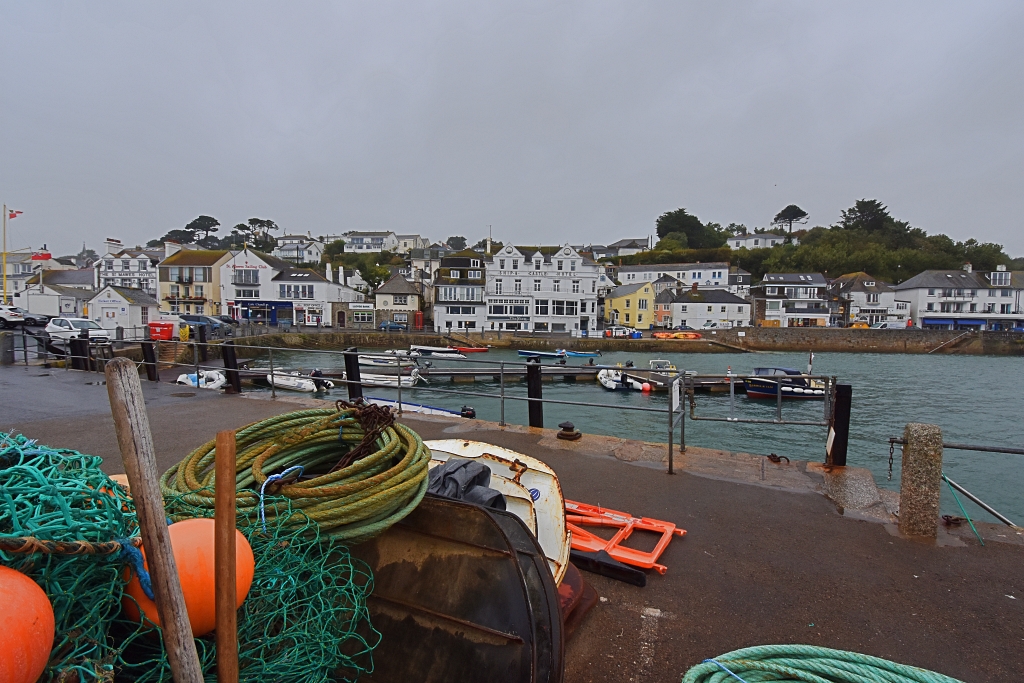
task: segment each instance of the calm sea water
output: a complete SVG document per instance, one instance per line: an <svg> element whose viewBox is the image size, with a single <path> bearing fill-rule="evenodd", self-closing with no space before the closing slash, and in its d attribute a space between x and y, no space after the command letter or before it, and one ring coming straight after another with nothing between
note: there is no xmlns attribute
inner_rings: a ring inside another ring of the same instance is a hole
<svg viewBox="0 0 1024 683"><path fill-rule="evenodd" d="M880 486L899 490L900 449L896 448L892 481L887 480L890 436L901 436L905 423L915 421L940 425L946 442L1023 447L1024 393L1018 391L1024 358L881 354L821 353L815 355L814 373L838 376L840 382L854 386L848 464L871 469ZM568 383L557 381L543 383L544 398L587 402L588 406L544 405L545 426L552 427L568 419L584 432L658 441L667 440L667 414L621 410L621 406L643 406L667 409L668 395L605 391L597 382ZM761 425L686 421L686 444L761 454L773 452L796 459L824 461L825 427ZM943 467L946 474L1018 524L1024 524L1024 456L945 450ZM594 361L612 365L630 360L643 369L651 358L667 358L679 368L703 373L748 372L755 366L777 366L807 369L806 353L664 354L641 352L612 352ZM471 404L481 419L498 421L501 402L496 398L453 396L426 389L403 390L403 399L452 409ZM291 369L340 367L342 360L330 361L320 354L301 352L276 352L274 365ZM784 419L821 419L823 406L821 401L784 402ZM737 416L772 418L775 402L753 400L737 395ZM728 395L697 395L697 415L728 416ZM489 365L521 360L513 350L496 350L470 356ZM527 424L527 407L524 401L505 401L506 422ZM441 388L498 394L498 383L483 381L472 384L437 384ZM506 396L526 396L525 382L506 382ZM943 512L960 514L947 489L943 489ZM996 521L968 501L963 501L972 517ZM376 389L367 395L395 398L396 390ZM568 359L569 364L582 364L588 359ZM453 364L435 360L435 366ZM344 389L333 392L345 396Z"/></svg>

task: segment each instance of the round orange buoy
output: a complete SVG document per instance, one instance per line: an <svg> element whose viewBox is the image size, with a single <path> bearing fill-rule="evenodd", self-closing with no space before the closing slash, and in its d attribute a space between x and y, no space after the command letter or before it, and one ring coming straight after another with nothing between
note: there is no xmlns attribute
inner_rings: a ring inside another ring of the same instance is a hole
<svg viewBox="0 0 1024 683"><path fill-rule="evenodd" d="M641 388L643 393L647 393L651 391L652 388L650 383L644 382L646 383L643 383Z"/></svg>
<svg viewBox="0 0 1024 683"><path fill-rule="evenodd" d="M55 634L55 620L52 606L46 594L31 578L11 568L0 566L0 642L0 683L33 683L41 676L48 662Z"/></svg>
<svg viewBox="0 0 1024 683"><path fill-rule="evenodd" d="M193 635L198 637L214 631L216 623L215 600L215 522L211 519L192 519L172 524L168 527L172 549ZM254 556L251 548L244 536L236 530L236 607L240 607L247 596L254 574ZM126 587L122 605L127 615L134 620L140 619L139 607L149 622L161 625L155 604L143 591L138 578L133 571L131 580Z"/></svg>

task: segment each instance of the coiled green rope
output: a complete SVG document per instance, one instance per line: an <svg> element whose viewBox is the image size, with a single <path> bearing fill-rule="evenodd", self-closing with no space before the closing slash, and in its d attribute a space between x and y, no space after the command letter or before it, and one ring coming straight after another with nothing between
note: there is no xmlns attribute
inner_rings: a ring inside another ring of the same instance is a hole
<svg viewBox="0 0 1024 683"><path fill-rule="evenodd" d="M416 433L401 424L393 424L379 406L340 405L339 410L315 409L292 412L251 424L236 432L236 477L238 516L259 513L262 489L268 494L288 498L293 509L300 510L318 524L322 535L351 544L373 538L410 513L425 495L430 452ZM162 476L161 485L170 516L176 521L196 514L191 508L214 508L214 484L215 440L198 448ZM290 482L287 477L276 482L272 476L299 465L313 478ZM274 511L267 509L267 520L271 522ZM177 510L171 500L185 504ZM339 463L347 466L331 471Z"/></svg>
<svg viewBox="0 0 1024 683"><path fill-rule="evenodd" d="M766 645L741 649L707 660L691 668L684 676L683 683L761 683L766 681L818 683L963 683L955 679L941 674L863 654L808 645Z"/></svg>

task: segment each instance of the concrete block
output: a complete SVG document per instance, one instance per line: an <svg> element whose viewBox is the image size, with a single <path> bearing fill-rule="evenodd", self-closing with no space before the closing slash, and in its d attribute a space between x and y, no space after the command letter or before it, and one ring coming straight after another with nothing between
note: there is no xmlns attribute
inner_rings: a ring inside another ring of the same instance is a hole
<svg viewBox="0 0 1024 683"><path fill-rule="evenodd" d="M942 467L942 437L939 426L919 423L910 423L905 426L901 477L899 531L906 536L936 537L939 517L939 503Z"/></svg>

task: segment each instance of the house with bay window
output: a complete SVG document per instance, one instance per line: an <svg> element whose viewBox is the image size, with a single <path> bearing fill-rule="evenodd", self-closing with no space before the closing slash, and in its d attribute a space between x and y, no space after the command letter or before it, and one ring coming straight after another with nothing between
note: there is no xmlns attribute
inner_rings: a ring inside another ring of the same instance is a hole
<svg viewBox="0 0 1024 683"><path fill-rule="evenodd" d="M410 282L402 274L395 274L386 282L375 290L374 295L377 318L378 323L388 321L408 325L408 329L422 329L424 323L421 308L422 296L416 285Z"/></svg>
<svg viewBox="0 0 1024 683"><path fill-rule="evenodd" d="M753 291L755 324L764 327L827 327L829 323L830 313L826 291L827 283L823 275L819 273L769 273Z"/></svg>
<svg viewBox="0 0 1024 683"><path fill-rule="evenodd" d="M487 305L484 298L487 264L481 255L471 250L464 250L440 258L433 284L433 324L436 332L443 333L453 331L478 332L484 329L487 318ZM529 320L525 306L517 313L521 320Z"/></svg>
<svg viewBox="0 0 1024 683"><path fill-rule="evenodd" d="M583 334L596 330L597 318L598 283L604 272L604 267L583 256L572 246L532 247L508 245L501 248L487 264L485 298L487 308L485 329L489 331L522 331Z"/></svg>
<svg viewBox="0 0 1024 683"><path fill-rule="evenodd" d="M901 299L909 299L911 316L916 325L926 329L1005 330L1024 325L1021 296L1024 289L1024 273L1008 271L1005 266L997 266L995 271L985 273L974 272L970 264L965 264L962 270L927 270L894 287Z"/></svg>

